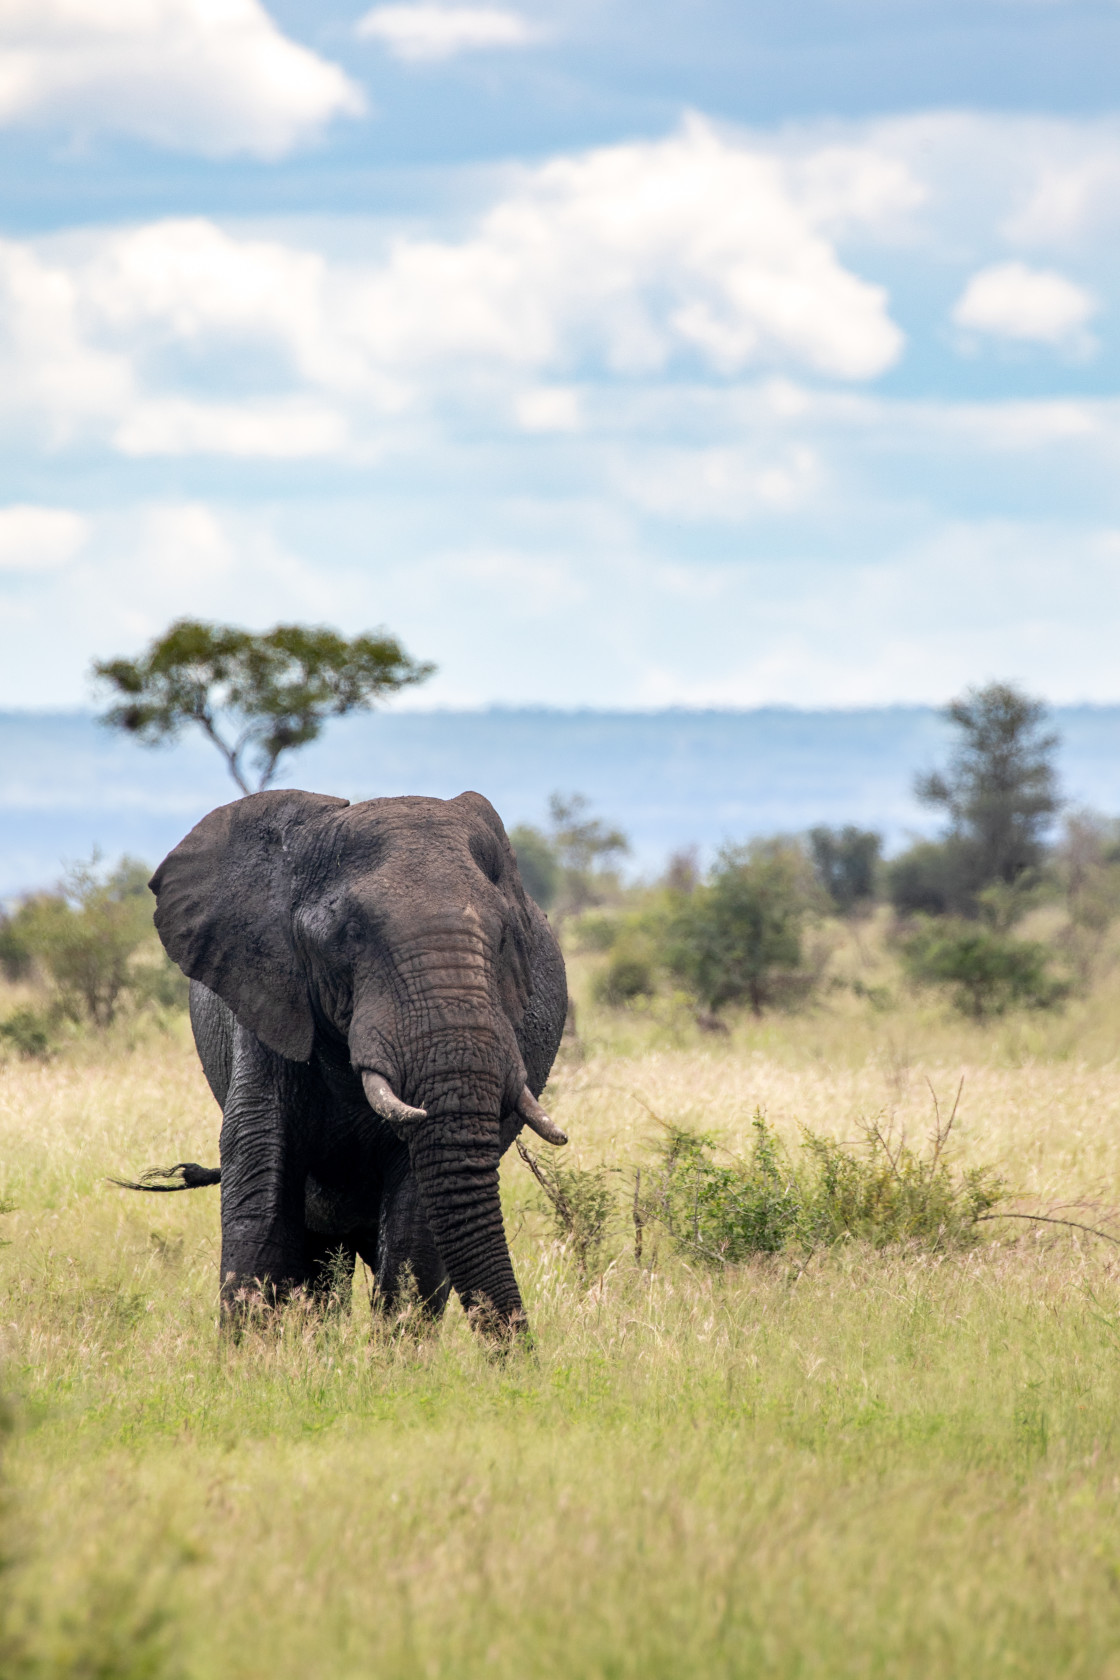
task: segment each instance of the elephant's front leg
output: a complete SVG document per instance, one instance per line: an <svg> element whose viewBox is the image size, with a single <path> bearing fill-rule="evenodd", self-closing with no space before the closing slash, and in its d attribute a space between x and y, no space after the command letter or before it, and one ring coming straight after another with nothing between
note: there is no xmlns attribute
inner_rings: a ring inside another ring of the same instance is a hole
<svg viewBox="0 0 1120 1680"><path fill-rule="evenodd" d="M314 1098L311 1070L276 1055L239 1024L235 1035L232 1074L224 1111L220 1142L222 1247L221 1294L227 1308L257 1300L274 1301L307 1281L308 1267L304 1221L306 1161Z"/></svg>
<svg viewBox="0 0 1120 1680"><path fill-rule="evenodd" d="M425 1312L439 1318L446 1306L450 1291L449 1275L429 1226L406 1149L402 1146L385 1175L375 1243L359 1242L359 1250L375 1274L374 1309L392 1313L402 1303L410 1278Z"/></svg>

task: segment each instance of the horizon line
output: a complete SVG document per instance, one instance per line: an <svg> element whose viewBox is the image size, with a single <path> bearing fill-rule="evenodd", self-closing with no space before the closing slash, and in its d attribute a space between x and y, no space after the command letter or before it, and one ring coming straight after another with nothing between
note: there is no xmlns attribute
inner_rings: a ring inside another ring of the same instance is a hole
<svg viewBox="0 0 1120 1680"><path fill-rule="evenodd" d="M842 715L896 712L945 712L950 701L894 701L805 705L781 701L768 701L750 705L673 703L662 705L607 705L585 704L563 705L540 702L511 703L498 701L475 704L397 705L389 703L355 711L349 715L428 716L546 715L559 717L596 716L618 717L701 716L741 716L774 713L805 716ZM0 719L88 718L97 721L100 714L91 706L24 706L0 705ZM1120 697L1108 700L1042 700L1043 705L1052 712L1120 710Z"/></svg>

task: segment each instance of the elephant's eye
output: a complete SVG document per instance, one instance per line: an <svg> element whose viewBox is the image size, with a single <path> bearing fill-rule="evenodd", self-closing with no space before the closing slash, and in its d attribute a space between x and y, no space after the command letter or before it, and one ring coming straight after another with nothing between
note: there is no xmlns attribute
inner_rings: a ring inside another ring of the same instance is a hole
<svg viewBox="0 0 1120 1680"><path fill-rule="evenodd" d="M496 846L482 836L471 836L470 849L475 862L491 882L496 884L500 881L502 873L502 860Z"/></svg>
<svg viewBox="0 0 1120 1680"><path fill-rule="evenodd" d="M341 942L348 946L355 945L360 942L362 935L362 928L357 918L349 918L342 926L340 933Z"/></svg>

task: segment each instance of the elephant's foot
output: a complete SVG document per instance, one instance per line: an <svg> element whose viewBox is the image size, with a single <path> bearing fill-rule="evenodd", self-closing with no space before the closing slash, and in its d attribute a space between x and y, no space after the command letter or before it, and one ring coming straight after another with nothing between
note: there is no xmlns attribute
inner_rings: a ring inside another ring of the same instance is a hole
<svg viewBox="0 0 1120 1680"><path fill-rule="evenodd" d="M277 1283L267 1276L246 1278L230 1271L223 1278L220 1302L220 1330L223 1338L237 1344L247 1333L264 1331L274 1325L278 1311L291 1292L289 1287Z"/></svg>
<svg viewBox="0 0 1120 1680"><path fill-rule="evenodd" d="M484 1340L493 1354L500 1356L515 1349L524 1349L533 1347L533 1339L527 1315L520 1304L512 1308L497 1308L483 1295L466 1306L466 1316L472 1330Z"/></svg>
<svg viewBox="0 0 1120 1680"><path fill-rule="evenodd" d="M237 1344L246 1334L279 1333L292 1313L300 1314L348 1311L351 1303L350 1281L354 1260L353 1251L349 1251L349 1272L345 1245L336 1245L301 1278L276 1279L267 1276L244 1278L230 1271L223 1280L220 1304L220 1328L223 1338Z"/></svg>
<svg viewBox="0 0 1120 1680"><path fill-rule="evenodd" d="M445 1276L435 1278L418 1274L411 1262L405 1261L388 1277L375 1281L371 1295L371 1306L375 1323L397 1336L408 1335L418 1340L432 1331L442 1318L451 1288Z"/></svg>

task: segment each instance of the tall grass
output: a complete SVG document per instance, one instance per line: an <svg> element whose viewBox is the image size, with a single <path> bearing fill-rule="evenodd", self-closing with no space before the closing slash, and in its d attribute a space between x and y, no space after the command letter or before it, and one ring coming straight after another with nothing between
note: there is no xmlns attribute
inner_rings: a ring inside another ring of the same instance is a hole
<svg viewBox="0 0 1120 1680"><path fill-rule="evenodd" d="M625 1196L591 1266L550 1225L535 1180L512 1152L502 1167L508 1226L536 1345L495 1362L453 1306L437 1334L373 1323L361 1288L350 1316L295 1310L233 1349L216 1337L218 1192L141 1200L103 1183L156 1159L215 1160L217 1115L183 1031L78 1045L48 1066L13 1059L0 1069L0 1192L16 1205L0 1222L0 1354L15 1427L5 1443L3 1674L200 1680L347 1680L755 1677L1120 1676L1119 1487L1120 1254L1080 1233L1008 1223L967 1248L847 1241L710 1268L649 1228L639 1264ZM1120 1181L1120 1081L1115 1060L1010 1053L1011 1041L898 1004L886 1039L880 1011L844 992L830 1015L738 1025L728 1042L686 1028L580 1012L585 1054L562 1063L548 1101L574 1140L568 1173L607 1165L655 1173L662 1113L749 1161L759 1108L777 1147L798 1163L802 1127L850 1152L864 1123L921 1143L965 1075L954 1133L961 1171L994 1163L1023 1207L1106 1221Z"/></svg>

